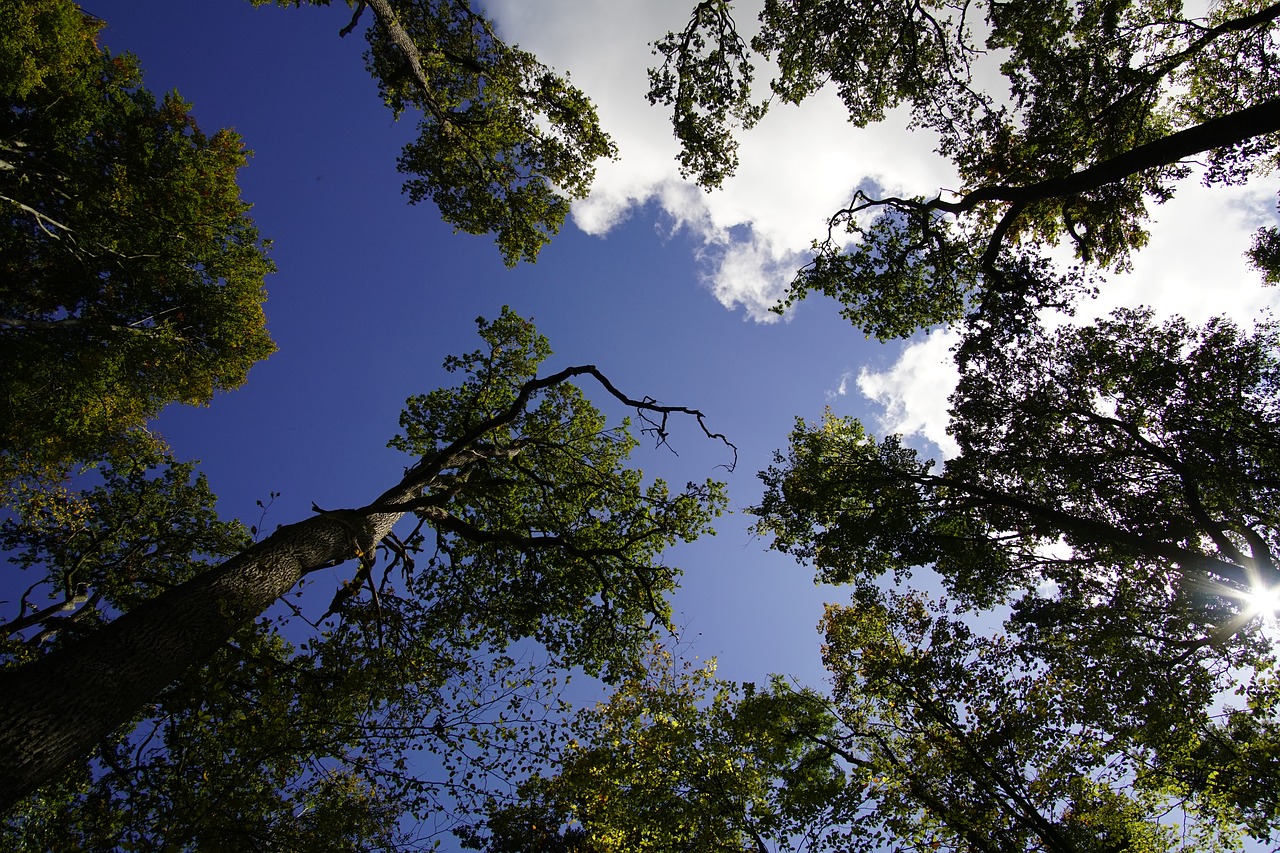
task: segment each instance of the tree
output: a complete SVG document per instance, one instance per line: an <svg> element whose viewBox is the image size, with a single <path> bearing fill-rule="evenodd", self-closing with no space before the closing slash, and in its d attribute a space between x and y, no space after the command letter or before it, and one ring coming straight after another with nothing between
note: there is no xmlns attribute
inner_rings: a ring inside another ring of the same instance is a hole
<svg viewBox="0 0 1280 853"><path fill-rule="evenodd" d="M938 605L916 595L885 595L865 588L850 606L829 605L822 626L827 637L823 655L833 679L829 698L774 677L765 689L716 680L712 667L677 670L670 660L656 659L646 677L622 685L606 703L580 713L552 769L527 780L506 800L491 799L486 822L464 837L470 846L489 852L614 850L857 851L934 849L1011 853L1015 851L1214 850L1232 846L1235 823L1227 813L1201 811L1202 803L1165 789L1161 775L1148 771L1143 754L1118 741L1074 699L1076 687L1026 663L1008 637L982 638Z"/></svg>
<svg viewBox="0 0 1280 853"><path fill-rule="evenodd" d="M0 268L0 357L6 366L0 384L0 475L5 481L97 457L170 402L207 403L215 391L238 387L252 365L275 349L265 330L263 277L273 269L235 182L247 155L238 136L227 129L208 136L197 127L188 105L175 93L158 100L140 85L141 75L132 56L113 56L96 45L97 24L68 0L5 1L0 8L6 24L0 52Z"/></svg>
<svg viewBox="0 0 1280 853"><path fill-rule="evenodd" d="M862 831L850 849L870 850L891 839L950 849L981 851L1080 851L1220 849L1233 847L1239 816L1207 796L1189 796L1185 790L1169 790L1161 774L1150 772L1148 752L1117 733L1110 718L1089 702L1089 692L1040 664L1007 635L985 637L919 594L886 595L867 588L858 593L849 607L829 605L822 626L825 632L824 660L832 674L834 712L845 728L837 749L857 770L855 788L861 796L854 820Z"/></svg>
<svg viewBox="0 0 1280 853"><path fill-rule="evenodd" d="M356 691L322 691L294 679L305 672L292 646L279 635L276 624L263 622L242 630L209 661L158 697L130 723L95 745L93 756L81 760L10 812L0 832L4 848L17 850L124 849L156 846L159 838L176 850L197 839L202 850L275 849L387 849L404 804L371 788L362 777L340 767L317 773L318 762L343 755L334 745L333 728L367 708L367 697ZM120 613L190 578L251 544L249 529L217 520L214 495L190 463L177 463L158 441L135 431L105 459L97 460L76 478L77 487L26 491L0 526L0 542L13 570L27 573L31 583L4 627L3 666L16 666L34 660L64 639L87 636Z"/></svg>
<svg viewBox="0 0 1280 853"><path fill-rule="evenodd" d="M676 660L671 652L656 646L643 673L620 684L607 701L579 712L552 763L507 795L490 793L480 810L484 820L461 834L468 847L495 853L546 851L666 851L678 849L763 851L797 833L821 837L821 818L840 793L845 778L830 754L817 755L800 730L827 734L836 726L821 698L809 692L791 692L779 683L767 691L743 693L737 686L716 678L714 661L700 667Z"/></svg>
<svg viewBox="0 0 1280 853"><path fill-rule="evenodd" d="M365 59L382 97L398 118L407 108L420 112L418 139L404 146L398 169L409 176L404 187L413 203L430 199L454 228L474 234L493 232L506 264L532 260L562 225L572 200L586 197L593 179L595 160L616 155L614 144L600 128L595 109L586 95L528 53L501 41L489 20L465 0L347 0L355 13L340 35L352 33L367 7L376 20L365 32L369 46ZM328 0L274 0L280 6L328 5ZM262 6L273 0L251 0Z"/></svg>
<svg viewBox="0 0 1280 853"><path fill-rule="evenodd" d="M1276 408L1278 334L1272 325L1261 324L1250 334L1221 319L1195 330L1179 319L1157 326L1148 311L1122 310L1093 326L1049 331L1037 326L965 363L948 427L962 451L939 472L894 436L876 442L856 421L828 416L819 426L797 425L790 454L762 476L768 489L757 512L761 529L775 534L777 547L816 561L826 579L843 582L933 564L956 593L981 606L1049 579L1064 584L1103 567L1140 561L1154 571L1184 575L1199 595L1210 580L1242 592L1277 583L1274 449L1280 426ZM1046 555L1044 548L1062 543L1073 556Z"/></svg>
<svg viewBox="0 0 1280 853"><path fill-rule="evenodd" d="M1273 655L1258 602L1280 581L1274 557L1277 545L1275 455L1280 429L1276 406L1280 345L1274 326L1263 323L1249 334L1221 319L1195 330L1179 319L1157 326L1146 311L1121 311L1094 326L1050 331L1031 325L1002 345L967 353L949 427L962 452L939 470L893 436L877 441L856 421L828 416L820 425L797 424L789 454L766 473L758 529L775 535L774 547L814 563L822 579L873 590L887 572L902 577L925 567L937 573L952 595L968 608L1012 607L1008 630L1022 638L1021 654L1035 657L1056 679L1075 685L1090 716L1120 741L1151 750L1151 760L1187 790L1231 797L1257 834L1269 832L1280 818L1275 786L1235 787L1274 740ZM1218 718L1221 697L1235 689L1250 698L1245 707ZM1241 736L1239 749L1222 748L1225 727ZM1224 762L1210 772L1196 760Z"/></svg>
<svg viewBox="0 0 1280 853"><path fill-rule="evenodd" d="M104 849L243 850L413 850L412 835L402 827L412 815L409 802L396 791L379 789L352 757L354 722L370 726L368 695L307 679L307 660L265 624L241 633L210 661L164 692L136 721L96 745L94 752L10 810L0 834L8 850Z"/></svg>
<svg viewBox="0 0 1280 853"><path fill-rule="evenodd" d="M890 108L909 106L912 126L933 131L962 179L961 190L880 199L858 189L849 206L831 216L828 237L815 243L816 257L799 273L780 309L814 291L837 298L850 321L881 339L908 336L917 329L953 321L984 308L990 295L1013 292L1033 301L1056 301L1058 295L1022 291L1028 280L1009 271L1019 265L1019 246L1052 244L1068 238L1082 261L1119 269L1146 240L1147 204L1171 198L1174 180L1188 175L1187 159L1205 154L1207 182L1236 182L1273 168L1280 121L1280 93L1269 70L1276 60L1275 32L1280 4L1223 3L1202 18L1186 17L1179 2L1057 2L1033 8L1006 4L862 2L851 0L768 1L760 16L761 32L747 44L738 34L725 0L698 2L687 28L656 43L666 62L652 73L651 101L670 106L683 168L710 189L720 183L735 163L734 127L756 123L769 105L752 103L753 54L777 62L772 98L797 104L829 84L837 89L855 126L882 121ZM1009 93L979 89L974 82L995 71L995 53ZM1260 235L1252 257L1266 269L1270 236ZM847 249L834 233L842 228L853 238Z"/></svg>
<svg viewBox="0 0 1280 853"><path fill-rule="evenodd" d="M670 414L704 417L694 410L625 397L593 366L571 367L539 379L535 371L550 349L529 324L506 310L498 320L479 324L487 348L445 362L466 377L458 387L410 399L395 445L418 458L399 483L362 508L325 511L281 529L226 561L133 606L123 616L32 661L0 672L0 715L7 727L0 744L5 756L4 802L9 803L48 780L129 720L193 667L207 660L310 572L357 558L360 569L334 597L329 613L346 613L356 625L377 626L378 644L357 627L333 655L331 678L360 678L380 708L389 704L411 714L413 693L440 689L422 669L444 659L440 650L499 653L517 639L533 639L561 665L616 680L633 670L651 629L670 620L665 598L678 573L656 561L663 547L704 533L723 503L722 485L709 481L673 495L661 480L649 484L623 464L636 443L624 424L611 429L570 380L591 375L613 396L642 413L648 431L664 441ZM380 544L398 556L377 582L372 571ZM397 520L412 512L418 524L405 538L390 535ZM411 555L428 543L434 549L420 568ZM389 570L399 564L405 572L402 586L394 585Z"/></svg>

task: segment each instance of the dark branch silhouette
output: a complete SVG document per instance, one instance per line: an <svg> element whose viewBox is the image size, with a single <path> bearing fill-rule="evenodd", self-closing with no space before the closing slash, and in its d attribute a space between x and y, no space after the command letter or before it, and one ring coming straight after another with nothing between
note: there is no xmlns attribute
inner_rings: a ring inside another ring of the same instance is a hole
<svg viewBox="0 0 1280 853"><path fill-rule="evenodd" d="M486 435L518 419L535 393L580 376L593 376L614 398L651 416L647 430L666 445L668 416L679 413L696 419L706 436L737 450L724 436L707 428L703 412L685 407L661 405L648 398L635 399L621 392L594 366L586 364L523 383L511 405L471 428L443 449L425 456L407 470L402 480L363 509L324 511L310 518L285 526L228 561L136 606L103 627L28 664L0 672L0 798L0 810L53 779L70 762L89 752L112 731L131 720L168 685L215 653L238 630L246 626L309 573L357 558L363 560L358 582L364 581L376 550L408 508L414 508L426 489L437 486L448 493L452 476L466 476L470 465L505 451L482 443ZM540 549L553 543L549 540L524 544ZM464 535L468 532L451 523L452 532Z"/></svg>

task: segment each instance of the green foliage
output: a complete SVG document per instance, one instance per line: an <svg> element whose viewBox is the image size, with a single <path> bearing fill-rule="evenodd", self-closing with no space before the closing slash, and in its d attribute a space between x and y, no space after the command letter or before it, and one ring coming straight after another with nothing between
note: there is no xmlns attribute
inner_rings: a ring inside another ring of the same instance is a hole
<svg viewBox="0 0 1280 853"><path fill-rule="evenodd" d="M1236 839L1232 822L1217 812L1201 816L1200 803L1164 791L1160 775L1149 772L1149 755L1116 736L1106 716L1093 716L1077 682L1068 681L1028 660L1023 649L1005 636L982 637L919 595L900 596L863 589L848 607L829 605L822 626L825 632L824 660L832 673L834 713L846 728L840 738L843 753L857 768L856 830L846 850L872 850L893 842L956 850L1158 851L1231 849Z"/></svg>
<svg viewBox="0 0 1280 853"><path fill-rule="evenodd" d="M608 851L731 850L758 849L805 829L803 822L824 812L828 799L837 794L842 775L829 756L812 756L794 728L811 729L816 736L833 726L819 697L792 692L779 682L766 692L741 695L734 685L715 678L713 663L698 667L676 662L666 650L655 648L643 676L623 682L607 701L579 713L553 762L557 775L530 777L510 797L489 799L486 824L462 833L467 846L496 853L573 850Z"/></svg>
<svg viewBox="0 0 1280 853"><path fill-rule="evenodd" d="M967 252L951 224L935 212L893 212L878 216L866 228L850 217L846 229L858 238L860 250L852 253L843 251L830 242L815 245L816 257L799 271L791 292L774 310L780 313L808 293L815 292L831 297L841 305L841 314L868 334L882 341L909 336L919 329L959 321L970 306L970 293L975 275L975 259Z"/></svg>
<svg viewBox="0 0 1280 853"><path fill-rule="evenodd" d="M1163 774L1149 772L1147 753L1117 739L1076 701L1078 687L1026 662L1017 644L1006 637L983 638L935 604L917 596L887 596L865 588L848 607L827 606L824 657L832 676L832 696L793 688L776 676L765 689L723 682L707 667L680 666L659 649L645 677L621 684L609 700L579 713L547 770L529 777L509 795L489 797L483 823L460 833L468 847L495 853L522 851L771 850L865 852L940 848L957 851L1183 851L1232 849L1234 825L1197 811L1201 803L1165 789Z"/></svg>
<svg viewBox="0 0 1280 853"><path fill-rule="evenodd" d="M817 258L795 279L783 308L815 291L840 299L851 321L876 337L907 337L917 329L960 320L969 310L984 311L988 295L1017 287L1017 252L1069 240L1082 262L1120 270L1147 241L1148 206L1171 198L1174 181L1190 173L1183 161L1203 155L1207 182L1234 182L1275 168L1275 122L1250 127L1241 114L1276 99L1276 7L1257 2L1218 3L1202 18L1190 17L1177 0L1116 3L1057 0L1044 4L838 0L767 0L748 50L722 3L698 2L687 29L655 43L665 63L651 74L650 100L671 106L682 166L708 187L718 186L736 165L735 126L750 127L764 112L750 97L753 59L777 63L771 90L779 101L798 104L827 86L836 89L856 127L881 122L896 107L910 111L909 126L937 133L939 153L951 161L963 181L955 192L924 187L904 197L871 198L862 191L831 218L832 234L815 244ZM1212 123L1223 129L1216 141L1179 148L1171 144L1178 132ZM1005 90L979 84L1002 76ZM833 236L843 225L853 239Z"/></svg>
<svg viewBox="0 0 1280 853"><path fill-rule="evenodd" d="M818 425L797 424L789 453L762 475L766 485L757 530L775 535L774 546L816 566L820 580L855 584L857 600L876 601L885 574L931 569L966 609L1010 608L1005 630L1018 640L1002 654L1064 694L1061 727L1093 726L1105 753L1142 755L1141 788L1152 795L1191 799L1194 808L1265 840L1280 822L1274 785L1242 786L1231 780L1253 777L1275 743L1274 655L1264 612L1253 608L1251 595L1277 585L1276 447L1280 447L1280 340L1269 323L1247 332L1219 319L1197 329L1178 319L1157 326L1147 311L1120 311L1095 326L1048 331L1031 325L975 352L961 346L963 371L953 402L951 428L962 452L938 470L893 436L877 441L856 421L828 416ZM968 703L998 677L958 662L955 671L974 672L972 680L936 688L938 701ZM1223 711L1223 697L1237 688L1248 701ZM1051 740L1049 724L1027 722L1027 728ZM1029 696L1033 688L1013 680L1012 696ZM1015 712L1002 709L991 717L1010 724ZM842 618L873 612L865 602ZM897 663L877 677L895 677Z"/></svg>
<svg viewBox="0 0 1280 853"><path fill-rule="evenodd" d="M950 494L932 473L933 460L922 460L895 435L878 441L855 420L827 414L817 426L797 421L788 455L776 454L776 465L760 475L767 488L759 505L749 510L759 517L755 530L773 536L773 547L814 565L818 581L870 585L889 573L899 580L908 578L913 568L931 566L980 603L989 603L968 581L997 571L1009 562L995 533L991 543L983 540L990 527L980 515L960 501L948 501Z"/></svg>
<svg viewBox="0 0 1280 853"><path fill-rule="evenodd" d="M653 626L671 627L666 594L674 588L679 572L655 561L665 547L711 532L710 521L724 506L723 485L709 480L674 494L661 479L645 485L641 473L624 465L636 444L625 421L613 428L575 385L558 382L527 398L514 418L494 429L485 426L518 402L551 349L527 321L507 310L494 322L477 321L488 348L446 360L446 368L466 375L460 386L409 399L401 421L402 433L390 445L425 459L445 451L457 437L482 432L472 464L466 464L418 512L438 532L429 569L416 577L414 593L419 600L452 601L444 620L472 642L502 643L531 636L556 655L595 674L604 671L623 676L636 664Z"/></svg>
<svg viewBox="0 0 1280 853"><path fill-rule="evenodd" d="M134 723L97 746L97 751L12 811L0 833L0 845L13 850L150 849L161 839L173 850L389 850L403 804L382 796L364 777L338 764L369 701L364 691L326 691L271 624L264 622L246 631L195 672L165 692ZM104 623L250 545L244 526L217 520L214 497L192 464L176 462L162 445L144 435L133 434L123 449L80 474L72 487L24 491L0 527L0 541L13 571L23 570L31 585L4 628L2 665L18 666L69 640L88 635Z"/></svg>
<svg viewBox="0 0 1280 853"><path fill-rule="evenodd" d="M190 577L249 545L249 535L241 524L220 521L214 510L216 498L193 464L175 461L165 446L145 433L133 433L115 453L82 470L72 486L22 489L6 507L10 515L0 522L0 545L12 569L26 573L31 588L8 625L7 633L53 602L66 603L78 598L73 615L61 620L34 620L33 625L45 624L49 637L61 630L87 632L139 602Z"/></svg>
<svg viewBox="0 0 1280 853"><path fill-rule="evenodd" d="M1061 535L1083 561L1162 556L1180 565L1183 573L1205 572L1238 587L1275 584L1280 578L1274 556L1277 546L1276 442L1280 435L1280 340L1274 325L1265 323L1248 332L1220 318L1197 330L1178 318L1157 326L1147 310L1121 310L1093 326L1050 333L1038 328L966 364L953 403L952 433L961 447L961 456L947 465L948 477L1015 493L1020 499L1086 523L1046 520L1035 533L1042 537ZM1011 505L995 523L1008 527L1018 525L1019 509ZM1118 532L1106 537L1097 525L1110 525Z"/></svg>
<svg viewBox="0 0 1280 853"><path fill-rule="evenodd" d="M1256 233L1254 242L1248 253L1248 258L1252 266L1262 273L1264 282L1268 285L1280 284L1280 228L1271 227L1261 229Z"/></svg>
<svg viewBox="0 0 1280 853"><path fill-rule="evenodd" d="M93 39L95 28L87 26L83 13L72 3L5 3L6 27L0 35L0 80L4 80L4 93L7 98L24 99L44 86L46 80L75 77L77 70L94 51Z"/></svg>
<svg viewBox="0 0 1280 853"><path fill-rule="evenodd" d="M268 850L291 851L408 850L407 838L396 826L407 806L394 792L374 786L349 751L357 741L361 715L370 712L368 697L356 691L323 691L306 662L265 623L246 633L161 697L135 727L101 744L92 759L21 804L0 833L7 850L156 849L215 851Z"/></svg>
<svg viewBox="0 0 1280 853"><path fill-rule="evenodd" d="M751 104L751 83L753 72L746 44L737 34L729 3L724 0L704 0L695 7L689 24L679 35L671 33L654 45L654 52L666 58L663 67L649 70L650 83L649 102L671 105L673 129L682 146L679 156L682 176L694 175L700 185L708 189L719 187L725 178L733 174L737 165L737 142L732 133L731 124L748 129L764 115L765 105Z"/></svg>
<svg viewBox="0 0 1280 853"><path fill-rule="evenodd" d="M0 388L0 475L7 479L96 457L171 401L206 404L216 390L238 387L251 365L273 351L261 307L263 277L273 269L235 183L246 156L238 136L226 129L207 137L193 122L188 104L172 93L159 102L140 85L140 73L131 57L110 55L95 45L96 26L67 0L44 0L38 3L4 3L0 13L7 22L0 67L8 69L0 86L0 214L0 355L6 366Z"/></svg>
<svg viewBox="0 0 1280 853"><path fill-rule="evenodd" d="M981 606L1047 579L1074 584L1088 567L1147 564L1147 570L1210 579L1240 588L1275 583L1276 515L1273 476L1280 421L1277 411L1277 338L1273 326L1261 325L1251 335L1220 319L1195 330L1179 319L1157 327L1143 311L1122 311L1095 326L1047 332L1037 327L967 359L953 403L951 431L962 450L939 474L893 437L877 442L856 421L828 416L819 426L797 425L789 454L762 476L768 488L759 508L760 530L776 534L778 547L816 562L824 578L843 582L934 563L956 592ZM1061 543L1074 553L1069 559L1048 557L1043 549ZM953 562L971 549L981 557Z"/></svg>
<svg viewBox="0 0 1280 853"><path fill-rule="evenodd" d="M383 98L398 118L407 108L419 112L418 139L406 145L399 160L399 171L409 176L403 188L414 204L429 199L437 205L445 222L472 235L492 232L507 265L532 260L562 225L572 200L586 197L593 179L595 160L616 155L615 146L600 127L594 106L583 92L528 53L501 41L489 20L469 3L456 0L384 0L368 4L378 20L365 31L369 46L365 59ZM275 0L281 6L301 6L305 0ZM328 5L328 0L307 0L314 5ZM261 6L272 0L252 0Z"/></svg>
<svg viewBox="0 0 1280 853"><path fill-rule="evenodd" d="M19 804L1 838L16 849L151 847L161 838L175 850L409 849L453 825L442 816L511 773L518 779L548 756L562 711L558 694L574 668L612 680L636 676L655 628L669 628L671 592L680 573L659 560L665 546L704 534L724 504L723 485L710 482L675 493L626 465L636 442L624 424L615 427L568 381L576 369L537 378L550 347L529 322L506 310L496 321L478 321L485 348L445 361L460 383L409 400L395 446L418 457L404 481L364 510L320 514L355 519L416 513L417 528L383 542L388 564L375 574L372 554L364 554L355 578L339 590L320 624L298 625L315 598L292 604L239 631L211 658L177 681L62 777ZM60 491L31 489L13 505L18 515L0 526L0 544L34 584L7 625L4 663L18 668L69 638L92 637L94 629L161 592L226 568L222 560L249 545L244 527L217 521L205 482L143 435L135 435L130 456L111 456ZM292 525L234 557L242 562L291 534ZM295 646L280 638L305 632L307 640Z"/></svg>

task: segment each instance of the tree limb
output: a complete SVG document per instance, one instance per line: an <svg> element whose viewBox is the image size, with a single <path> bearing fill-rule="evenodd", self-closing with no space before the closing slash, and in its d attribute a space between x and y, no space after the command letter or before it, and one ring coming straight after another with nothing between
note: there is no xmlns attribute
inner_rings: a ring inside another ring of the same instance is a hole
<svg viewBox="0 0 1280 853"><path fill-rule="evenodd" d="M362 509L328 512L277 529L273 534L216 567L143 602L86 637L64 645L30 663L0 672L0 776L0 810L51 779L65 766L129 720L164 687L207 658L305 576L320 567L336 565L361 555L370 555L405 513L391 507L415 500L450 468L464 467L484 451L480 444L485 435L516 420L537 392L586 374L595 377L616 399L657 416L651 428L665 444L667 416L677 413L696 417L705 434L737 450L723 435L710 432L700 411L631 398L622 393L596 368L588 364L524 382L511 405L477 424L442 450L426 456L408 470L400 482Z"/></svg>
<svg viewBox="0 0 1280 853"><path fill-rule="evenodd" d="M1204 152L1237 144L1259 136L1280 132L1280 98L1273 98L1259 104L1225 115L1159 138L1076 172L1021 186L999 184L985 185L965 194L957 201L945 201L940 196L929 201L891 197L873 199L858 190L854 198L862 201L836 213L830 220L831 225L872 207L893 207L906 211L937 211L958 215L966 213L986 202L1011 202L1013 206L1000 221L982 258L984 269L992 267L1000 241L1025 206L1039 201L1088 193L1146 170L1170 165Z"/></svg>
<svg viewBox="0 0 1280 853"><path fill-rule="evenodd" d="M911 476L917 483L933 488L952 489L979 499L986 503L1024 513L1032 518L1049 522L1069 535L1099 544L1118 545L1144 555L1169 559L1183 568L1217 576L1243 590L1253 589L1256 582L1247 568L1215 557L1186 549L1145 534L1132 532L1106 522L1079 516L976 484L938 475L923 474ZM1266 580L1273 583L1280 580L1272 570Z"/></svg>
<svg viewBox="0 0 1280 853"><path fill-rule="evenodd" d="M353 32L359 21L367 5L366 0L360 0L354 10L351 20L343 29L339 31L339 36L344 38L352 32Z"/></svg>
<svg viewBox="0 0 1280 853"><path fill-rule="evenodd" d="M1004 201L1026 204L1051 198L1076 195L1095 190L1147 169L1170 165L1203 152L1236 144L1258 136L1280 131L1280 98L1274 98L1256 105L1222 116L1157 139L1074 173L1023 186L987 185L966 194L956 202L943 201L940 197L925 203L916 202L913 206L957 214L965 213L986 201Z"/></svg>

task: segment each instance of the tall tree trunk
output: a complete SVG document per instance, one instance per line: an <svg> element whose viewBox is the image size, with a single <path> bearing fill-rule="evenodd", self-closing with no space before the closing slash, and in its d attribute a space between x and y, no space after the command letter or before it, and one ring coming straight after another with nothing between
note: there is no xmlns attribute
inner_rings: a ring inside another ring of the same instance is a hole
<svg viewBox="0 0 1280 853"><path fill-rule="evenodd" d="M143 603L93 633L24 666L0 673L0 812L45 783L76 758L86 754L113 731L130 721L167 686L213 655L237 631L246 626L309 572L371 553L403 513L377 511L375 507L412 500L422 490L412 473L368 509L328 512L285 527L220 566Z"/></svg>
<svg viewBox="0 0 1280 853"><path fill-rule="evenodd" d="M440 509L484 460L520 455L525 441L507 436L500 443L489 440L523 413L535 393L579 376L594 377L612 397L637 410L648 433L664 443L669 414L693 416L706 435L738 451L722 434L710 432L701 411L626 397L593 365L583 365L524 382L508 407L481 420L447 446L427 455L407 471L400 482L363 509L331 511L285 527L220 566L139 605L93 633L31 663L0 673L0 813L51 779L74 759L87 754L114 730L133 719L170 684L214 654L236 631L248 625L307 573L356 558L369 559L406 511L419 510L443 525L450 517ZM450 529L459 536L492 538L502 534L463 527Z"/></svg>

